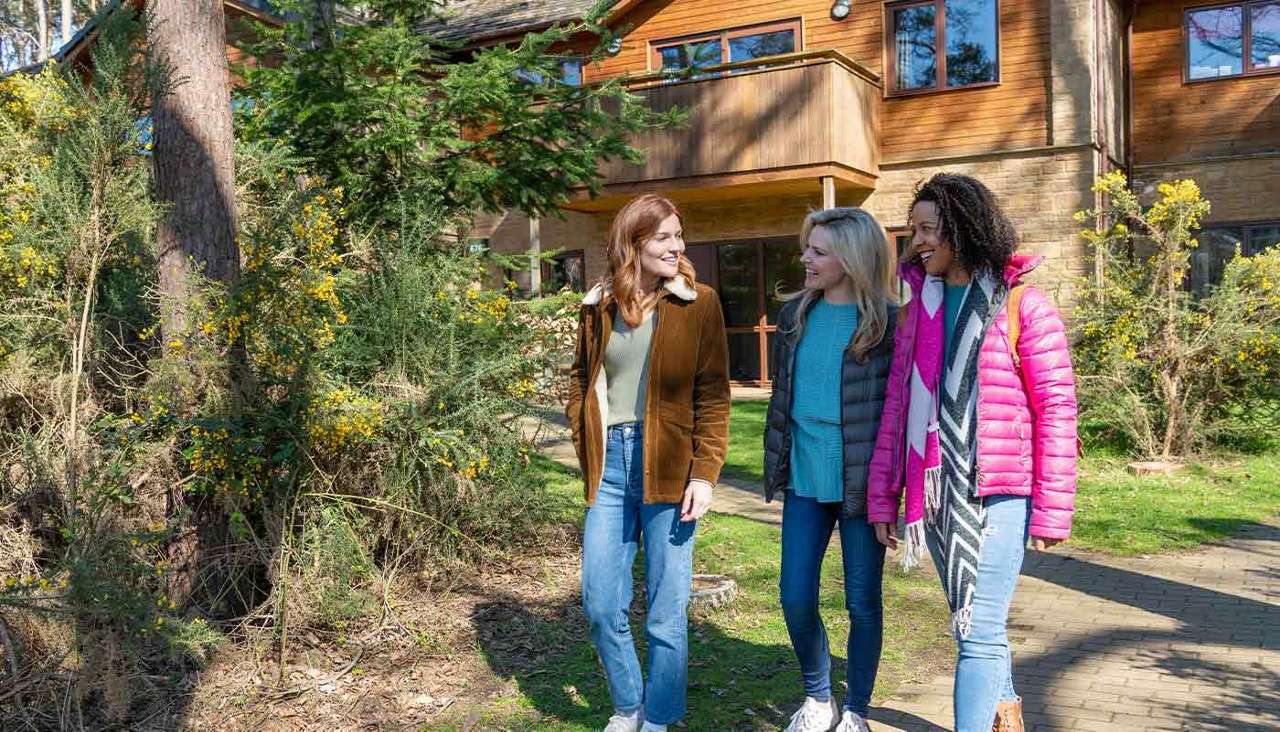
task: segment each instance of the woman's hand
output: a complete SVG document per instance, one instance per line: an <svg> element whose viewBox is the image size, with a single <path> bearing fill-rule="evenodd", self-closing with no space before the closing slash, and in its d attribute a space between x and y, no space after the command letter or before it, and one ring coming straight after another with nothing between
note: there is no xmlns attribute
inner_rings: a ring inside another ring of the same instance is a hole
<svg viewBox="0 0 1280 732"><path fill-rule="evenodd" d="M1032 545L1036 551L1045 552L1062 543L1062 539L1039 537L1033 537Z"/></svg>
<svg viewBox="0 0 1280 732"><path fill-rule="evenodd" d="M898 540L896 536L896 525L893 523L873 523L877 541L890 549L896 549L898 544Z"/></svg>
<svg viewBox="0 0 1280 732"><path fill-rule="evenodd" d="M682 504L680 521L685 522L691 522L700 519L708 510L711 504L713 488L710 483L699 479L690 480L685 492Z"/></svg>

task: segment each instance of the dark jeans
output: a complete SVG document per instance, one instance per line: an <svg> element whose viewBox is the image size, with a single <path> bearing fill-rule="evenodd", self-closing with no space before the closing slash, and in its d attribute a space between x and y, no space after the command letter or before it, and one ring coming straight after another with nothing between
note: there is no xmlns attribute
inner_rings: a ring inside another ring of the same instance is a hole
<svg viewBox="0 0 1280 732"><path fill-rule="evenodd" d="M844 707L866 717L881 654L883 630L882 583L885 547L876 540L874 531L864 517L840 518L841 503L824 503L786 491L782 525L781 602L790 638L800 663L806 695L821 700L831 699L830 655L826 631L819 614L819 585L822 562L834 528L838 523L844 570L845 603L850 619L850 632L847 643L847 694Z"/></svg>

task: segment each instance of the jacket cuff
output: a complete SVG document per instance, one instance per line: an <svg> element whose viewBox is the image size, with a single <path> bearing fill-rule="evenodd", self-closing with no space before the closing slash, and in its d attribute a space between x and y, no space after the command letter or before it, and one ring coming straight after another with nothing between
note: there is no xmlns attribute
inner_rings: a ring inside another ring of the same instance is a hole
<svg viewBox="0 0 1280 732"><path fill-rule="evenodd" d="M705 482L713 487L717 485L719 481L719 470L699 465L695 463L692 467L690 474L689 481L698 480Z"/></svg>
<svg viewBox="0 0 1280 732"><path fill-rule="evenodd" d="M898 520L898 512L896 508L890 510L883 508L869 508L867 515L868 523L885 523L896 524Z"/></svg>
<svg viewBox="0 0 1280 732"><path fill-rule="evenodd" d="M1029 528L1029 532L1030 536L1039 538L1063 540L1068 539L1071 533L1071 528L1052 527L1038 524L1033 520Z"/></svg>

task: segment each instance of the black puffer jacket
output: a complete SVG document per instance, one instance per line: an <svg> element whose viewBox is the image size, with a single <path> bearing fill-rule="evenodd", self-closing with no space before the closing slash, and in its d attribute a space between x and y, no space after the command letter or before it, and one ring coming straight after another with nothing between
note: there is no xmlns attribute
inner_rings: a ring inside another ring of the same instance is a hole
<svg viewBox="0 0 1280 732"><path fill-rule="evenodd" d="M882 340L870 353L865 362L858 362L848 350L843 361L841 393L842 407L844 497L842 515L846 517L864 516L866 512L866 489L868 469L875 445L892 358L897 306L889 305L887 330ZM785 304L780 313L771 359L776 368L764 435L764 482L766 501L771 501L779 490L786 490L789 484L791 440L791 412L794 357L796 346L784 333L792 329L801 300L795 300Z"/></svg>

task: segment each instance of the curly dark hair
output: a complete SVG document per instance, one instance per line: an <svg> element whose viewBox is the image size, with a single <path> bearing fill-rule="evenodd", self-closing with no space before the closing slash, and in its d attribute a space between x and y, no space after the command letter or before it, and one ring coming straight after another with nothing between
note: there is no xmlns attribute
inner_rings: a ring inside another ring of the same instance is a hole
<svg viewBox="0 0 1280 732"><path fill-rule="evenodd" d="M936 204L940 215L940 233L953 247L959 260L970 272L987 271L1000 277L1017 247L1017 235L1013 225L998 204L993 193L983 183L969 176L949 173L937 173L925 182L918 185L909 212L918 202L927 201Z"/></svg>

